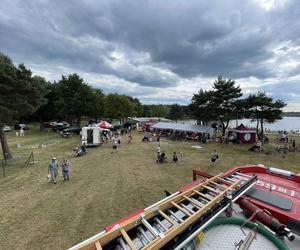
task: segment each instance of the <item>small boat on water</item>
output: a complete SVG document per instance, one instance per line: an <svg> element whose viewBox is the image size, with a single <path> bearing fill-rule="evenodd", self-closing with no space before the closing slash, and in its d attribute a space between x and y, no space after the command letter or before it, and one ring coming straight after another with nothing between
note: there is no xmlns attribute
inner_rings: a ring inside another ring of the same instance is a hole
<svg viewBox="0 0 300 250"><path fill-rule="evenodd" d="M268 168L261 165L236 166L214 177L198 170L193 170L193 182L189 183L172 194L168 193L167 197L148 207L135 212L109 225L100 233L70 248L70 250L102 250L173 249L177 250L182 249L188 250L201 249L221 249L214 243L220 243L223 249L300 249L300 238L293 233L299 234L300 208L300 198L299 194L300 176L288 171L275 168Z"/></svg>

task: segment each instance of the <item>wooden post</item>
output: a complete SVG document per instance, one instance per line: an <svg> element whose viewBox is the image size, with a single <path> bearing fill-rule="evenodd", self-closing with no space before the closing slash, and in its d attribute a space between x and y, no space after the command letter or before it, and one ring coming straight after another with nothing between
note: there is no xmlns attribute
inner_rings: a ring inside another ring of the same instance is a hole
<svg viewBox="0 0 300 250"><path fill-rule="evenodd" d="M33 149L31 153L32 157L32 159L33 165L35 163L34 158Z"/></svg>
<svg viewBox="0 0 300 250"><path fill-rule="evenodd" d="M3 176L4 177L6 177L5 170L5 166L7 164L3 162L5 161L6 162L6 160L2 160Z"/></svg>

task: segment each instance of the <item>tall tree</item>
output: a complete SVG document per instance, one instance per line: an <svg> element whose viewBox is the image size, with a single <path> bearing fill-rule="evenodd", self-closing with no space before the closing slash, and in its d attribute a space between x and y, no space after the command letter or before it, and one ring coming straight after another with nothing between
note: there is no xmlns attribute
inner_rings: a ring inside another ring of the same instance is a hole
<svg viewBox="0 0 300 250"><path fill-rule="evenodd" d="M249 97L245 99L247 111L246 113L246 117L257 121L257 125L256 127L257 133L259 137L262 141L263 143L264 133L264 122L271 123L276 122L274 121L282 119L282 108L286 106L286 104L281 100L274 101L272 97L267 96L266 93L262 92L258 92L257 94L253 94L248 96ZM259 131L259 123L260 125L260 134Z"/></svg>
<svg viewBox="0 0 300 250"><path fill-rule="evenodd" d="M105 116L110 117L108 118L123 120L123 119L133 115L135 106L134 105L127 96L115 93L113 94L108 94L105 98Z"/></svg>
<svg viewBox="0 0 300 250"><path fill-rule="evenodd" d="M198 121L206 122L214 120L216 120L216 115L214 112L214 108L215 108L213 100L214 92L210 90L211 91L206 91L202 89L200 89L198 93L193 95L191 103L189 106L192 117Z"/></svg>
<svg viewBox="0 0 300 250"><path fill-rule="evenodd" d="M222 128L222 133L224 137L225 133L230 121L236 117L236 113L235 112L237 108L238 103L238 98L242 96L241 88L239 86L235 86L235 81L234 81L230 79L227 80L222 78L222 76L219 76L217 80L214 82L213 86L214 94L213 98L214 106L215 106L214 111L216 117L220 121Z"/></svg>
<svg viewBox="0 0 300 250"><path fill-rule="evenodd" d="M175 120L176 122L181 119L183 119L184 115L184 111L182 107L178 104L173 104L170 106L169 115L168 113L168 118L172 119L170 120Z"/></svg>
<svg viewBox="0 0 300 250"><path fill-rule="evenodd" d="M90 102L89 103L89 111L88 115L92 117L96 120L97 120L104 115L105 107L105 95L101 89L93 89L92 92L92 98Z"/></svg>
<svg viewBox="0 0 300 250"><path fill-rule="evenodd" d="M58 83L58 88L59 92L62 97L63 101L60 108L67 119L72 122L76 119L77 125L80 125L81 120L81 116L89 114L90 110L90 104L93 97L93 92L91 87L84 82L82 78L77 74L71 74L67 76L62 76L62 79Z"/></svg>
<svg viewBox="0 0 300 250"><path fill-rule="evenodd" d="M21 63L17 68L8 56L0 53L0 90L1 88L0 97L0 137L2 149L4 157L8 159L12 158L12 156L8 146L5 134L3 131L3 127L5 123L10 123L14 120L24 116L29 115L35 112L37 108L41 105L43 97L43 92L41 86L37 80L32 77L32 72Z"/></svg>
<svg viewBox="0 0 300 250"><path fill-rule="evenodd" d="M43 94L43 98L42 98L40 106L35 113L35 115L38 119L40 123L40 130L44 129L43 128L43 124L45 120L49 120L56 116L54 116L54 112L50 113L49 110L53 110L54 106L52 101L51 98L53 96L52 93L52 88L53 84L50 84L52 83L46 81L43 77L37 76L35 76L33 77L40 89Z"/></svg>
<svg viewBox="0 0 300 250"><path fill-rule="evenodd" d="M129 100L134 104L134 116L135 116L139 117L143 115L144 109L143 111L143 106L138 98L134 98L130 96L128 96Z"/></svg>
<svg viewBox="0 0 300 250"><path fill-rule="evenodd" d="M219 120L222 127L222 133L224 136L230 120L235 118L237 107L239 104L238 98L242 96L241 90L239 86L235 86L235 81L230 79L226 80L219 76L217 80L213 84L213 90L207 91L200 90L198 94L194 94L191 105L190 105L193 116L198 120L204 121Z"/></svg>
<svg viewBox="0 0 300 250"><path fill-rule="evenodd" d="M143 116L148 117L166 117L168 115L169 111L169 106L167 105L158 104L154 105L153 104L151 105L143 105Z"/></svg>

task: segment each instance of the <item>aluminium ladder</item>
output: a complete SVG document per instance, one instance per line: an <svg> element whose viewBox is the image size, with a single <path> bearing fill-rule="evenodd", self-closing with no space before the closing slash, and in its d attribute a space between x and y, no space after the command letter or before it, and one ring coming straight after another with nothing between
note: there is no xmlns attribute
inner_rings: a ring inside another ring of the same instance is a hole
<svg viewBox="0 0 300 250"><path fill-rule="evenodd" d="M237 171L227 176L219 175L203 181L188 189L170 196L144 210L140 213L125 221L119 224L115 224L111 229L103 232L69 249L72 250L109 250L113 249L120 250L169 249L173 249L200 227L207 221L220 213L222 208L228 208L228 206L250 188L257 180L256 176L248 176Z"/></svg>

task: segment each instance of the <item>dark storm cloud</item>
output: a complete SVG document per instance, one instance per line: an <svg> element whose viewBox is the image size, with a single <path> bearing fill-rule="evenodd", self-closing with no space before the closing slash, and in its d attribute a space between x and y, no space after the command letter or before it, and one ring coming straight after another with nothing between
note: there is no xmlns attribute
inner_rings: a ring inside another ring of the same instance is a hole
<svg viewBox="0 0 300 250"><path fill-rule="evenodd" d="M5 0L1 2L0 17L0 50L12 57L15 62L40 65L39 72L45 71L54 66L68 68L73 72L83 72L102 75L110 75L124 81L141 86L157 88L168 88L184 84L184 80L191 81L196 78L215 78L218 74L235 79L251 77L263 80L271 78L295 76L299 75L300 45L300 5L297 1L287 0L276 1L270 9L263 8L257 0L240 1L236 0L229 1L219 0L215 1L193 0L186 1L166 0L141 1L137 0L118 1L114 0L100 1L91 0L81 1L19 1ZM284 66L285 62L290 62L292 66ZM62 72L57 72L58 79ZM127 92L134 92L133 88Z"/></svg>

